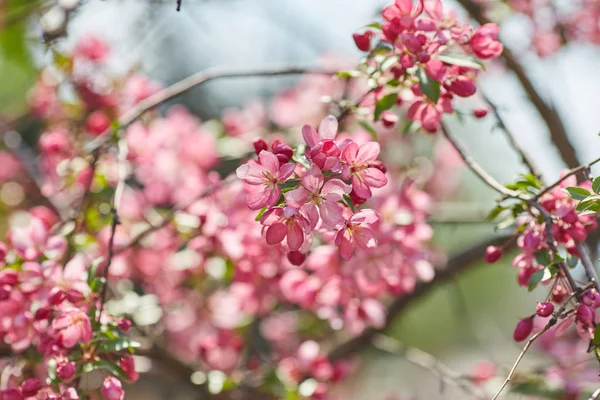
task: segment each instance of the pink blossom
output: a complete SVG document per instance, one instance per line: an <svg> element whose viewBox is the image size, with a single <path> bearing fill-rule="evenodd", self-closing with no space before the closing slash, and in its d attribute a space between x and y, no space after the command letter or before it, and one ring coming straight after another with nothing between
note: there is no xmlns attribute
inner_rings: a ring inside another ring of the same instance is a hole
<svg viewBox="0 0 600 400"><path fill-rule="evenodd" d="M139 378L139 374L135 368L134 358L129 354L125 354L121 359L119 363L120 367L121 367L131 382L136 382Z"/></svg>
<svg viewBox="0 0 600 400"><path fill-rule="evenodd" d="M52 327L57 333L57 338L64 348L71 348L75 346L79 343L87 343L92 340L92 329L89 317L80 309L71 308L63 311L52 323Z"/></svg>
<svg viewBox="0 0 600 400"><path fill-rule="evenodd" d="M271 245L280 244L287 236L287 244L290 250L295 251L299 250L302 246L305 240L305 233L310 233L310 222L295 209L291 207L276 207L265 212L261 218L261 224L267 226L266 235L267 244Z"/></svg>
<svg viewBox="0 0 600 400"><path fill-rule="evenodd" d="M344 221L342 211L337 203L342 200L344 194L348 194L351 190L344 182L338 179L332 179L325 182L324 177L321 171L317 166L313 165L302 177L302 187L295 189L284 194L287 205L296 209L301 208L306 213L313 229L316 225L320 215L326 225L331 227L335 227Z"/></svg>
<svg viewBox="0 0 600 400"><path fill-rule="evenodd" d="M102 394L106 400L124 400L124 391L121 383L118 379L113 376L107 376L104 380L101 390Z"/></svg>
<svg viewBox="0 0 600 400"><path fill-rule="evenodd" d="M357 196L366 199L372 197L371 188L381 188L387 183L387 179L384 173L380 169L370 166L378 157L380 150L379 144L375 142L368 142L363 144L359 147L355 142L350 142L344 149L342 153L342 159L344 163L341 176L345 179L351 179L352 183L352 188Z"/></svg>
<svg viewBox="0 0 600 400"><path fill-rule="evenodd" d="M365 224L371 224L376 222L379 218L378 214L373 210L365 209L351 216L346 222L343 228L338 231L335 238L335 243L338 248L343 259L348 260L352 258L356 246L365 250L371 250L377 246L377 240L373 232L370 228L363 226Z"/></svg>
<svg viewBox="0 0 600 400"><path fill-rule="evenodd" d="M104 62L109 53L109 48L105 42L96 36L89 35L82 38L77 44L75 48L75 56L79 57L95 62L99 63Z"/></svg>
<svg viewBox="0 0 600 400"><path fill-rule="evenodd" d="M500 56L503 50L503 45L498 40L499 27L495 24L490 23L480 26L470 39L470 44L474 54L481 59L491 59Z"/></svg>
<svg viewBox="0 0 600 400"><path fill-rule="evenodd" d="M334 116L329 115L320 122L318 133L309 125L304 125L302 129L303 137L309 148L306 152L306 156L308 160L313 162L322 170L339 170L339 157L342 151L334 140L337 134L338 122Z"/></svg>
<svg viewBox="0 0 600 400"><path fill-rule="evenodd" d="M252 189L248 194L247 203L249 208L253 210L257 210L267 206L271 207L279 201L281 190L278 184L286 181L294 171L295 165L291 163L280 165L279 159L272 153L265 151L261 151L258 161L250 160L236 170L237 178L244 180L248 185L259 186L255 189Z"/></svg>

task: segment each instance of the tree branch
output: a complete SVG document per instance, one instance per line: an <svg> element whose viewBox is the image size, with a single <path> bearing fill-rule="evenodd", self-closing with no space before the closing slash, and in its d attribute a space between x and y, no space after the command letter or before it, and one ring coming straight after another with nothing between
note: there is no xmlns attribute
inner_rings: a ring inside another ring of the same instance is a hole
<svg viewBox="0 0 600 400"><path fill-rule="evenodd" d="M503 56L507 67L514 72L531 101L544 121L549 131L551 140L556 147L562 159L569 168L574 168L581 164L578 159L576 150L571 142L565 127L555 108L548 104L542 98L528 77L523 67L508 48L504 46ZM492 22L485 14L482 6L476 3L472 0L457 0L462 6L479 24L483 25Z"/></svg>
<svg viewBox="0 0 600 400"><path fill-rule="evenodd" d="M460 273L468 269L473 262L482 260L486 247L494 245L503 245L511 237L507 235L486 240L456 254L449 259L444 267L437 271L432 281L428 282L421 282L417 284L412 292L393 301L388 307L384 326L380 328L367 328L361 334L346 341L338 345L329 352L328 356L331 361L341 360L359 351L370 344L373 338L379 333L383 332L392 325L398 316L410 305L417 300L429 293L440 284L451 280ZM513 240L509 246L515 245Z"/></svg>
<svg viewBox="0 0 600 400"><path fill-rule="evenodd" d="M591 168L596 163L600 162L600 157L588 163L578 166L570 170L559 179L545 188L538 194L536 196L536 200L542 197L542 196L550 191L564 181L570 177L580 172L585 171Z"/></svg>
<svg viewBox="0 0 600 400"><path fill-rule="evenodd" d="M145 112L162 104L180 95L193 88L214 80L249 77L270 77L290 75L311 74L334 75L337 71L314 68L281 67L277 68L251 70L247 69L228 69L218 68L201 71L187 77L159 91L138 103L135 107L124 113L119 119L120 129L124 129L142 116ZM109 130L108 130L86 146L87 151L91 152L107 143L110 139Z"/></svg>

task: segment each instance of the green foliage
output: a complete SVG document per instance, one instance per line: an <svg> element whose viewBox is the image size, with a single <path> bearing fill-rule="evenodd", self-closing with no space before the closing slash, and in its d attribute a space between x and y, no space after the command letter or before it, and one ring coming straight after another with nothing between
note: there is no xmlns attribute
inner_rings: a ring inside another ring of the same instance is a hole
<svg viewBox="0 0 600 400"><path fill-rule="evenodd" d="M384 111L388 110L393 107L396 103L398 97L398 93L391 93L384 96L377 102L374 113L374 120L377 121L380 117L383 112Z"/></svg>
<svg viewBox="0 0 600 400"><path fill-rule="evenodd" d="M458 66L474 68L480 70L485 70L485 65L479 60L473 56L464 53L454 52L448 51L437 56L438 59L444 63Z"/></svg>
<svg viewBox="0 0 600 400"><path fill-rule="evenodd" d="M417 73L417 76L419 80L419 86L424 95L428 97L433 103L437 103L440 96L441 90L439 82L433 79L429 78L424 69L420 68Z"/></svg>

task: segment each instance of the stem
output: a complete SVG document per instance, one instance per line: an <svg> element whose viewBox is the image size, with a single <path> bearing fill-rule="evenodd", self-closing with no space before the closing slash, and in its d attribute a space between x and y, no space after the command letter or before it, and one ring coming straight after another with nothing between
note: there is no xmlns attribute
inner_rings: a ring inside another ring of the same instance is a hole
<svg viewBox="0 0 600 400"><path fill-rule="evenodd" d="M531 101L544 121L549 131L551 139L561 156L566 165L570 168L574 168L581 164L578 159L576 151L570 140L565 127L555 108L544 101L528 77L523 67L508 48L504 46L503 56L507 67L514 72ZM472 0L457 0L462 6L479 24L483 25L492 22L484 13L482 6L476 3Z"/></svg>
<svg viewBox="0 0 600 400"><path fill-rule="evenodd" d="M492 400L496 400L504 389L512 379L519 364L528 350L535 340L557 323L559 318L566 310L570 301L579 296L584 291L592 287L594 283L590 283L582 288L576 288L564 302L560 309L555 313L542 330L533 335L527 342L512 367L507 377L492 399Z"/></svg>
<svg viewBox="0 0 600 400"><path fill-rule="evenodd" d="M550 191L564 181L570 177L582 171L588 170L594 165L599 162L600 162L600 158L597 159L582 165L575 167L570 170L559 179L545 188L538 194L537 194L535 198L538 199L542 197L542 196Z"/></svg>
<svg viewBox="0 0 600 400"><path fill-rule="evenodd" d="M590 282L593 282L596 289L596 291L600 293L600 283L598 279L598 276L588 249L584 243L577 243L577 248L580 255L580 258L584 267L585 272Z"/></svg>
<svg viewBox="0 0 600 400"><path fill-rule="evenodd" d="M519 154L521 159L523 163L533 175L537 177L541 182L542 176L539 170L534 163L530 157L523 149L519 144L511 130L509 130L506 124L500 114L497 105L492 102L485 94L481 93L481 95L483 98L489 105L492 111L498 122L499 127L503 130L511 147Z"/></svg>
<svg viewBox="0 0 600 400"><path fill-rule="evenodd" d="M220 68L210 69L198 72L187 77L159 91L138 103L135 107L124 113L119 119L119 124L121 129L125 129L139 118L147 111L160 105L180 95L193 88L214 80L228 78L259 77L270 77L290 75L311 74L334 75L337 71L314 68L282 67L277 68L252 70L246 69L226 69ZM87 150L91 152L107 143L111 137L109 129L93 141L88 144Z"/></svg>

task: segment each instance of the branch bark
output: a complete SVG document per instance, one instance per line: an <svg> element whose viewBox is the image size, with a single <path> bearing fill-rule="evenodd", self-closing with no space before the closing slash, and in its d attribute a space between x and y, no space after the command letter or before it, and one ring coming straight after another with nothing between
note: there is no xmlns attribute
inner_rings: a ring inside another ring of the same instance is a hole
<svg viewBox="0 0 600 400"><path fill-rule="evenodd" d="M544 121L549 131L551 140L557 148L562 159L569 168L574 168L581 164L577 156L577 152L571 142L563 122L554 107L546 102L540 95L527 75L524 68L509 49L505 46L503 55L506 65L516 76L533 104ZM457 0L462 6L479 24L483 25L492 22L485 14L482 6L476 3L472 0Z"/></svg>

